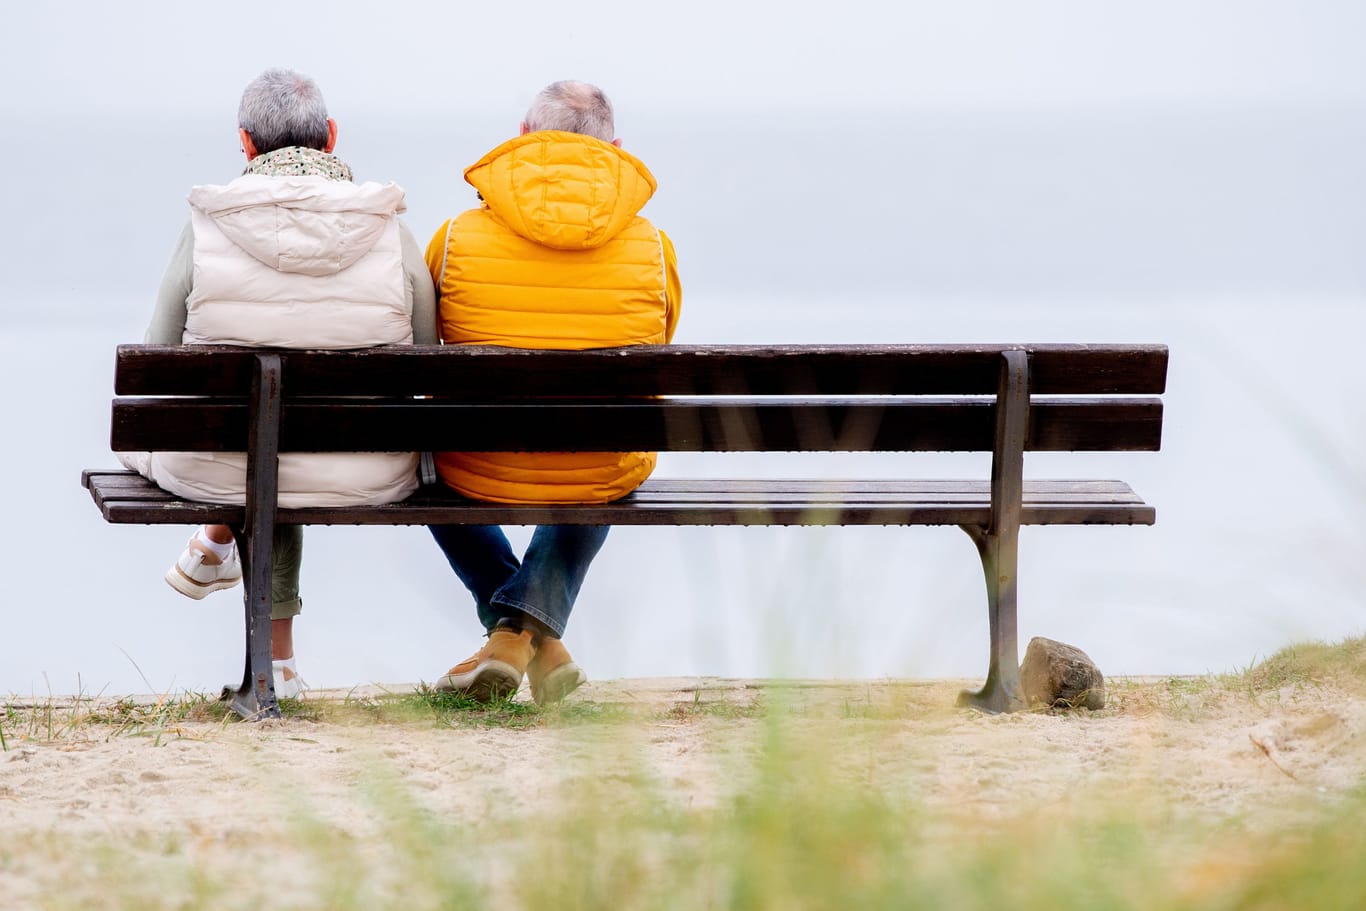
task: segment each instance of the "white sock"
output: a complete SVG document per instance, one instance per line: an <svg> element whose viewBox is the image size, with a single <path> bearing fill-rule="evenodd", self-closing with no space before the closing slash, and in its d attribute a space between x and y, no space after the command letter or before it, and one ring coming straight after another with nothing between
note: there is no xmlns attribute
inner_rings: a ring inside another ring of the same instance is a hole
<svg viewBox="0 0 1366 911"><path fill-rule="evenodd" d="M221 543L212 540L206 535L204 527L200 526L196 532L195 538L219 558L225 560L231 555L235 547L235 542Z"/></svg>

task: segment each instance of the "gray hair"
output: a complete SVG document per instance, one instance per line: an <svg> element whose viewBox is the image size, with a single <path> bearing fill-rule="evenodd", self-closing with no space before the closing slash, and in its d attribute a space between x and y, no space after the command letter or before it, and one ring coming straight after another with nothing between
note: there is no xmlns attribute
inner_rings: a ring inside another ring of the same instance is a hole
<svg viewBox="0 0 1366 911"><path fill-rule="evenodd" d="M601 89L588 83L568 80L554 82L541 91L533 101L525 117L525 122L529 131L558 130L588 135L610 143L615 138L614 119L612 105Z"/></svg>
<svg viewBox="0 0 1366 911"><path fill-rule="evenodd" d="M299 146L320 150L325 149L329 136L328 115L322 95L313 79L285 68L270 68L252 81L243 92L238 113L239 126L250 135L258 153L263 154L287 147Z"/></svg>

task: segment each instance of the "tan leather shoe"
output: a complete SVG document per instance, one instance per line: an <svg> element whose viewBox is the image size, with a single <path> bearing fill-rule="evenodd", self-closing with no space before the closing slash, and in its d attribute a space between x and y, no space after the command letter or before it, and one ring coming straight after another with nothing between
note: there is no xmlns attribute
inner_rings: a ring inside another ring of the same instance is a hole
<svg viewBox="0 0 1366 911"><path fill-rule="evenodd" d="M586 675L578 665L574 663L570 654L559 639L546 636L539 641L535 654L526 670L533 698L538 705L545 705L559 701L587 681Z"/></svg>
<svg viewBox="0 0 1366 911"><path fill-rule="evenodd" d="M451 668L435 685L436 690L446 692L458 692L480 701L491 701L503 698L516 691L533 657L534 651L531 631L498 628L492 631L483 647L471 657Z"/></svg>

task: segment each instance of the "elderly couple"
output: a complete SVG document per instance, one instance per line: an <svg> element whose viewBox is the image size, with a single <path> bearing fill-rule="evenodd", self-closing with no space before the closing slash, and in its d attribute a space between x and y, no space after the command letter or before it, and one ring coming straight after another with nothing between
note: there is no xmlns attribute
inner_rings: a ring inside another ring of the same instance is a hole
<svg viewBox="0 0 1366 911"><path fill-rule="evenodd" d="M464 172L481 203L439 226L424 254L397 215L405 210L403 190L393 183L353 183L350 167L332 154L338 133L314 81L289 70L272 68L247 85L238 110L239 138L248 163L243 175L222 186L196 186L189 195L190 215L160 288L146 343L323 348L438 342L569 349L665 343L673 337L682 296L670 239L637 214L655 191L655 179L640 161L620 149L609 101L597 87L578 82L555 82L535 97L516 137L496 147ZM436 687L489 701L513 693L526 676L537 703L557 702L587 679L560 640L591 561L605 542L607 526L540 526L520 561L498 526L432 526L431 532L457 576L473 596L488 638L481 649L440 677ZM435 469L441 481L467 498L506 503L608 502L634 490L654 469L654 453L483 453L437 453ZM282 455L278 501L285 507L384 503L404 499L419 485L417 455L401 453ZM246 460L242 454L158 453L129 456L129 464L172 493L209 502L242 503ZM277 526L273 552L272 639L276 694L289 698L305 689L294 660L292 619L300 612L301 527ZM165 579L178 591L194 599L240 583L240 565L230 528L199 527Z"/></svg>

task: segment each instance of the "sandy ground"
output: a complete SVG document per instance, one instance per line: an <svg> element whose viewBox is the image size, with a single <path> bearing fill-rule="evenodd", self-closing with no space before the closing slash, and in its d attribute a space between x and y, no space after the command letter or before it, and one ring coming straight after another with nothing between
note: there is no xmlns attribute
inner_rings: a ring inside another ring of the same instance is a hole
<svg viewBox="0 0 1366 911"><path fill-rule="evenodd" d="M0 758L0 829L9 843L53 834L123 838L171 832L206 843L232 841L286 828L298 813L360 839L383 829L385 808L373 798L376 782L393 786L444 819L476 821L488 814L534 814L586 780L657 783L659 792L685 806L707 806L744 785L765 742L766 719L781 713L794 737L807 728L815 735L812 774L860 782L940 811L988 819L1137 787L1168 795L1176 812L1277 823L1288 806L1335 798L1366 775L1366 700L1324 690L1292 690L1256 697L1210 691L1198 681L1174 694L1171 682L1111 681L1110 707L1100 713L985 715L952 707L960 681L768 684L754 681L675 679L590 683L570 700L613 710L611 722L575 719L520 728L295 720L251 724L196 722L155 733L110 735L109 728L94 724L56 742L11 735ZM20 898L31 883L21 865L0 866L0 893ZM391 688L309 693L309 699L363 699Z"/></svg>

